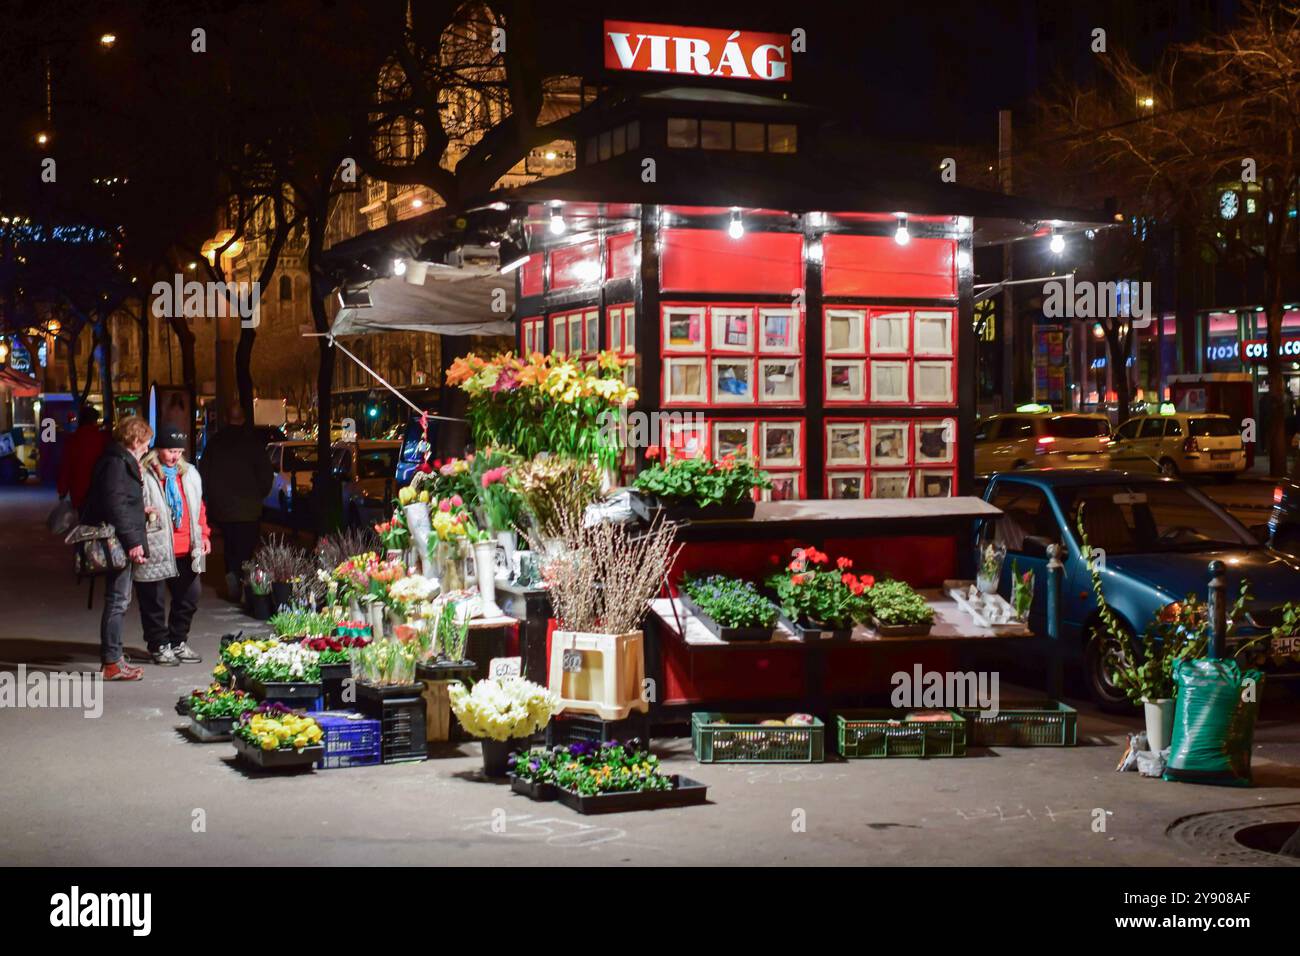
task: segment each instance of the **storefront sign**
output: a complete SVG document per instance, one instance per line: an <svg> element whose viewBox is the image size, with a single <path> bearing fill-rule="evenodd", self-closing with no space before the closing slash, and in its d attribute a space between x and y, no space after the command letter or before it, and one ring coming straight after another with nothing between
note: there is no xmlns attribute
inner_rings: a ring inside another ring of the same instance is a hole
<svg viewBox="0 0 1300 956"><path fill-rule="evenodd" d="M1232 342L1206 345L1206 359L1211 362L1232 360L1238 358L1239 350L1238 343Z"/></svg>
<svg viewBox="0 0 1300 956"><path fill-rule="evenodd" d="M1268 355L1268 343L1266 339L1254 339L1241 342L1241 356L1243 361L1259 363L1266 360ZM1300 337L1282 337L1281 344L1281 354L1283 358L1293 360L1300 359Z"/></svg>
<svg viewBox="0 0 1300 956"><path fill-rule="evenodd" d="M786 82L790 81L790 35L616 21L605 21L604 61L606 69L612 70Z"/></svg>

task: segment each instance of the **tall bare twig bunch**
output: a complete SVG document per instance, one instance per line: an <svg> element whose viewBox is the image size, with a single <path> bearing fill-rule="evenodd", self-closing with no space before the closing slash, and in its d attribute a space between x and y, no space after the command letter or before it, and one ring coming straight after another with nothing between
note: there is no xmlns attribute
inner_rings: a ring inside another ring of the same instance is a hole
<svg viewBox="0 0 1300 956"><path fill-rule="evenodd" d="M311 564L304 549L290 542L282 535L273 534L264 538L254 554L254 561L256 565L266 571L274 582L285 583L314 574Z"/></svg>
<svg viewBox="0 0 1300 956"><path fill-rule="evenodd" d="M572 550L550 558L542 570L560 626L567 630L613 634L625 633L639 628L650 600L658 593L681 546L675 546L676 525L659 520L647 530L606 521L585 526L581 516L566 514L562 521L561 534Z"/></svg>
<svg viewBox="0 0 1300 956"><path fill-rule="evenodd" d="M349 557L373 551L377 553L382 550L382 543L377 533L369 525L357 528L347 528L320 538L317 544L315 553L317 565L324 570L332 570Z"/></svg>

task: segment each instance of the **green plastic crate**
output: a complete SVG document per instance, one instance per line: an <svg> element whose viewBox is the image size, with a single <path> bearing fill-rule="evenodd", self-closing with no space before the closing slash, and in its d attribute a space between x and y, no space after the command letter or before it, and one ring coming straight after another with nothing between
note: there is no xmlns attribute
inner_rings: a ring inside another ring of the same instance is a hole
<svg viewBox="0 0 1300 956"><path fill-rule="evenodd" d="M1001 705L997 717L982 716L979 710L964 708L960 711L967 722L969 743L974 746L997 747L1058 746L1075 746L1077 742L1077 710L1059 701L1040 700L1012 702Z"/></svg>
<svg viewBox="0 0 1300 956"><path fill-rule="evenodd" d="M839 753L845 758L936 757L964 757L966 750L966 720L956 711L950 709L951 721L906 721L907 710L871 709L835 713Z"/></svg>
<svg viewBox="0 0 1300 956"><path fill-rule="evenodd" d="M761 726L761 720L782 719L789 715L765 714L738 714L695 711L692 715L692 743L696 760L701 763L815 763L824 761L824 723L815 717L812 726Z"/></svg>

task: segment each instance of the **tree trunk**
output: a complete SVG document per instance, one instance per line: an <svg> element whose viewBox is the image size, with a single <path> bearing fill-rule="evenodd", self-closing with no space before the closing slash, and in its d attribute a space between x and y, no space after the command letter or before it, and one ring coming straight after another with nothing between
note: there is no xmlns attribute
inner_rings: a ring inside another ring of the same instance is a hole
<svg viewBox="0 0 1300 956"><path fill-rule="evenodd" d="M1117 321L1112 321L1104 325L1111 376L1115 388L1117 409L1117 424L1124 422L1129 416L1132 395L1127 363L1127 352L1131 336L1120 334Z"/></svg>
<svg viewBox="0 0 1300 956"><path fill-rule="evenodd" d="M318 338L317 405L317 464L313 482L313 510L315 529L318 533L327 533L342 525L341 488L333 472L331 448L332 392L335 354L329 339L322 336ZM325 301L332 291L332 285L321 262L329 202L327 193L321 208L308 217L308 243L307 252L310 281L310 306L315 330L319 333L329 332L329 321Z"/></svg>
<svg viewBox="0 0 1300 956"><path fill-rule="evenodd" d="M241 327L235 359L236 382L239 399L248 422L254 422L254 387L251 371L251 360L256 337L256 329L251 327Z"/></svg>
<svg viewBox="0 0 1300 956"><path fill-rule="evenodd" d="M105 427L111 431L115 422L115 404L112 374L113 370L112 351L113 344L110 316L104 315L100 322L100 356L99 365L102 397L104 409L103 416Z"/></svg>
<svg viewBox="0 0 1300 956"><path fill-rule="evenodd" d="M168 320L173 331L177 337L181 358L183 383L197 392L197 381L195 357L195 336L186 319L178 316L171 316Z"/></svg>

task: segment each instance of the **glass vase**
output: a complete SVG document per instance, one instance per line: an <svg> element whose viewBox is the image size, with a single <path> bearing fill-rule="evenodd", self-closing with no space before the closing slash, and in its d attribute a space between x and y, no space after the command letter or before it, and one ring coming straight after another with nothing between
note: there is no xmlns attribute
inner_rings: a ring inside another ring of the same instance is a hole
<svg viewBox="0 0 1300 956"><path fill-rule="evenodd" d="M466 541L459 540L439 541L436 552L437 571L441 595L465 590L467 583L465 563L467 555Z"/></svg>
<svg viewBox="0 0 1300 956"><path fill-rule="evenodd" d="M977 567L976 586L981 593L990 594L997 593L1006 554L1006 546L1000 543L988 542L981 547L977 555Z"/></svg>

